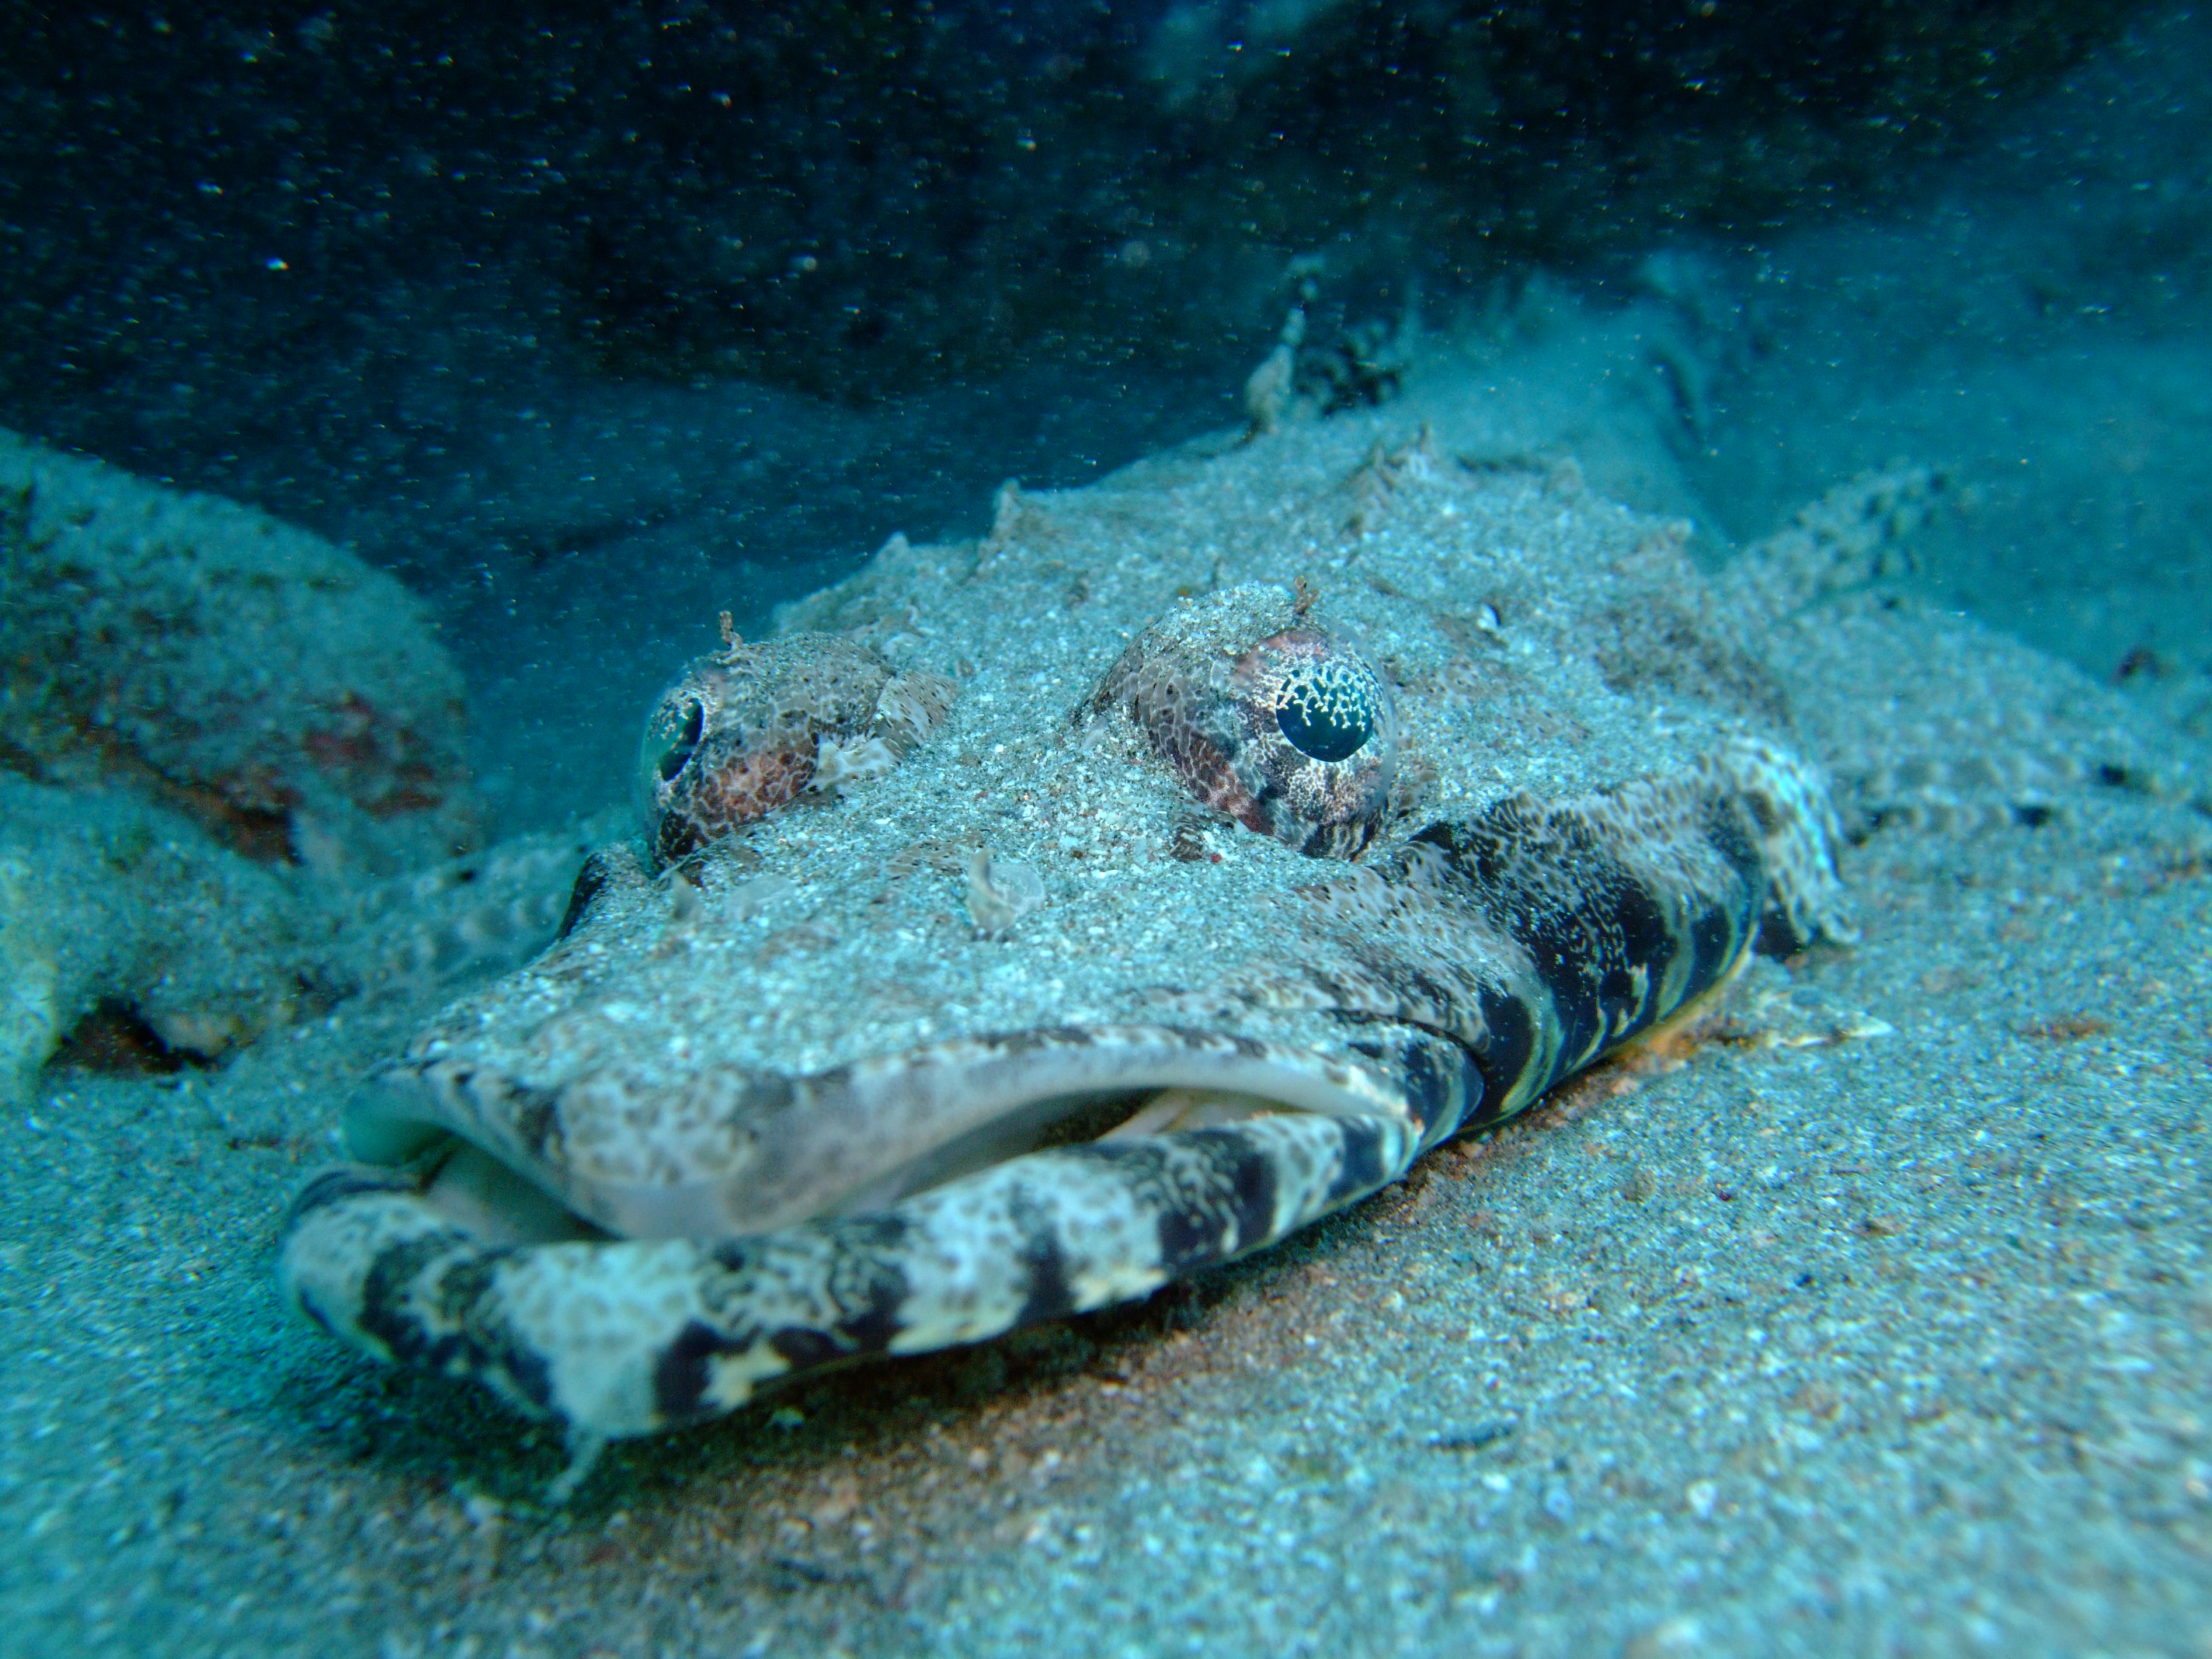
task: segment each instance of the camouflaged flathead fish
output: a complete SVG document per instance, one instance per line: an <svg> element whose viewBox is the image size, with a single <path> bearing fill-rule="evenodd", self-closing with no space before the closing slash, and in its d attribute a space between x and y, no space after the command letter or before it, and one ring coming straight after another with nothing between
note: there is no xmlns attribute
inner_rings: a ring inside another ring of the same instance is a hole
<svg viewBox="0 0 2212 1659"><path fill-rule="evenodd" d="M1001 496L992 535L963 546L889 545L860 574L694 663L649 714L641 835L587 865L561 939L529 967L449 1008L349 1109L351 1164L324 1173L298 1199L282 1252L286 1292L317 1324L375 1358L478 1379L520 1411L562 1423L580 1446L702 1421L825 1365L984 1340L1026 1323L1127 1300L1264 1247L1395 1181L1439 1141L1510 1118L1565 1077L1720 988L1751 953L1842 932L1824 781L1786 746L1786 708L1753 642L1791 573L1720 594L1690 564L1686 532L1590 496L1571 472L1464 465L1427 434L1386 452L1382 416L1171 453L1077 494Z"/></svg>

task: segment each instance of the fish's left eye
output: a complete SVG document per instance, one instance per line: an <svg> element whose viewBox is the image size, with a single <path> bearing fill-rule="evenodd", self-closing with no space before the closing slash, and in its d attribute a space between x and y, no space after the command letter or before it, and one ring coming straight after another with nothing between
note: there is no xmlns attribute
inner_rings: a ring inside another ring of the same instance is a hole
<svg viewBox="0 0 2212 1659"><path fill-rule="evenodd" d="M1355 858L1370 842L1386 817L1398 760L1399 729L1389 686L1354 643L1297 615L1288 597L1272 588L1234 588L1173 612L1135 641L1085 706L1091 714L1123 706L1194 797L1314 857Z"/></svg>
<svg viewBox="0 0 2212 1659"><path fill-rule="evenodd" d="M647 789L676 778L694 757L703 732L705 705L696 698L677 698L671 706L656 710L641 750L641 763Z"/></svg>
<svg viewBox="0 0 2212 1659"><path fill-rule="evenodd" d="M1374 737L1377 683L1363 664L1335 659L1323 661L1285 679L1275 712L1277 727L1284 739L1308 758L1328 763L1348 761Z"/></svg>

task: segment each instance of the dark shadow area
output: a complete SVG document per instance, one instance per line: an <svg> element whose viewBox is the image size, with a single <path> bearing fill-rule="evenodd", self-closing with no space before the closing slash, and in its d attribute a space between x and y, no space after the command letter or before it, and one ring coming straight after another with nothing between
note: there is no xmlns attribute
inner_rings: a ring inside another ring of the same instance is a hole
<svg viewBox="0 0 2212 1659"><path fill-rule="evenodd" d="M1753 262L1776 240L1910 204L1936 167L2127 27L2142 8L2011 3L1711 5L1585 0L1400 7L1367 0L1071 6L540 3L473 14L422 4L230 3L16 9L0 88L0 423L155 477L250 501L356 548L431 599L471 681L477 767L499 831L556 821L621 796L627 741L577 735L551 710L639 708L726 609L757 629L773 605L846 573L894 530L922 540L979 530L1000 480L1066 487L1241 416L1235 394L1303 285L1315 291L1310 337L1358 343L1415 315L1446 329L1497 314L1533 270L1562 270L1599 296L1633 291L1651 246L1677 237Z"/></svg>

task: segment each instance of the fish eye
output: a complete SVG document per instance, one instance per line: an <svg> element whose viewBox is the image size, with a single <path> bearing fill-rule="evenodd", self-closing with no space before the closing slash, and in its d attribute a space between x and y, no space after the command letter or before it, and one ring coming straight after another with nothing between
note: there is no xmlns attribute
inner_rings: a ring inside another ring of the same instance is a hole
<svg viewBox="0 0 2212 1659"><path fill-rule="evenodd" d="M647 803L680 776L696 754L705 733L708 712L704 701L696 696L669 695L659 702L647 722L638 753L637 778Z"/></svg>
<svg viewBox="0 0 2212 1659"><path fill-rule="evenodd" d="M672 780L688 763L696 750L703 729L704 705L694 700L688 704L688 713L679 731L663 753L657 767L658 776L664 781Z"/></svg>
<svg viewBox="0 0 2212 1659"><path fill-rule="evenodd" d="M1352 641L1311 622L1279 589L1251 586L1227 590L1172 612L1135 641L1083 706L1093 714L1121 706L1149 738L1154 751L1198 800L1310 856L1354 859L1370 844L1389 814L1398 765L1399 727L1388 686Z"/></svg>
<svg viewBox="0 0 2212 1659"><path fill-rule="evenodd" d="M957 690L951 681L921 668L898 672L864 645L834 635L797 634L750 644L732 640L720 653L693 660L657 702L645 725L636 770L647 836L657 860L671 863L804 798L831 801L841 789L879 775L927 739L948 713Z"/></svg>
<svg viewBox="0 0 2212 1659"><path fill-rule="evenodd" d="M1323 660L1287 676L1275 714L1276 726L1285 741L1310 759L1331 763L1346 762L1367 744L1376 732L1376 710L1371 677L1340 660Z"/></svg>

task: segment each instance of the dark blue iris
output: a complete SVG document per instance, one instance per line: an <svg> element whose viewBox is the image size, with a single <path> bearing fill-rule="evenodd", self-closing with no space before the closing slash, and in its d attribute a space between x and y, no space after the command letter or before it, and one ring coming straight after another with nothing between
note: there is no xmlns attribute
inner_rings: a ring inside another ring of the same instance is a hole
<svg viewBox="0 0 2212 1659"><path fill-rule="evenodd" d="M1325 763L1342 762L1358 751L1374 732L1374 712L1364 687L1347 676L1333 675L1310 680L1293 687L1276 711L1277 726L1285 739L1306 757Z"/></svg>
<svg viewBox="0 0 2212 1659"><path fill-rule="evenodd" d="M683 727L669 747L661 757L657 768L659 776L664 781L673 780L688 763L696 750L703 732L703 705L695 702L690 705Z"/></svg>

